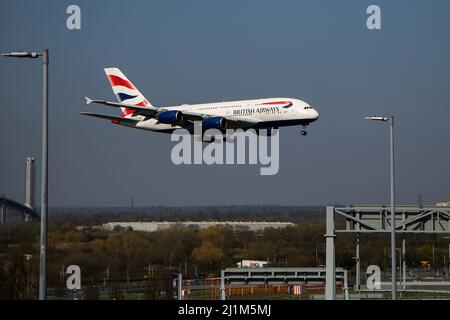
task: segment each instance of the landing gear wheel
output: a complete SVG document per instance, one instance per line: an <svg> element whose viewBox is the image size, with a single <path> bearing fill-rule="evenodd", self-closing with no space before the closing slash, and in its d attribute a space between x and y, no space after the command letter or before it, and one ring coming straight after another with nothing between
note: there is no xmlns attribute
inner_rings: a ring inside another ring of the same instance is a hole
<svg viewBox="0 0 450 320"><path fill-rule="evenodd" d="M306 136L307 135L307 131L303 130L300 131L302 132L300 132L302 136Z"/></svg>

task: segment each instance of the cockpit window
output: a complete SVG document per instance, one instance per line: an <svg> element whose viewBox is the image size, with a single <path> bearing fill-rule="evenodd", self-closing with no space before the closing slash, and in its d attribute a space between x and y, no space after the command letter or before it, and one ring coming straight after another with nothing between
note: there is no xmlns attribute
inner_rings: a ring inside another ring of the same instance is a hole
<svg viewBox="0 0 450 320"><path fill-rule="evenodd" d="M303 108L305 109L312 109L312 107L308 106L306 107Z"/></svg>

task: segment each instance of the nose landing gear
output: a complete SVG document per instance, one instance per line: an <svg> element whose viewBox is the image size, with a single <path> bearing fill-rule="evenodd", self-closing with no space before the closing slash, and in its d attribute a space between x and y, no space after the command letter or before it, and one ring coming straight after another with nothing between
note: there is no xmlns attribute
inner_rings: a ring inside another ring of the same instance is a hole
<svg viewBox="0 0 450 320"><path fill-rule="evenodd" d="M306 136L307 135L307 131L306 130L307 126L302 126L302 128L300 132L300 133L302 136Z"/></svg>

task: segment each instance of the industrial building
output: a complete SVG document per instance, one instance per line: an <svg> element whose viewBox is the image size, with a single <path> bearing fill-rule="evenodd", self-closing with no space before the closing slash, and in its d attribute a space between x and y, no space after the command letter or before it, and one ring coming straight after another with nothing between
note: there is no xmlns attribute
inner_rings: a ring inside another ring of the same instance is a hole
<svg viewBox="0 0 450 320"><path fill-rule="evenodd" d="M34 157L27 157L26 160L25 202L23 203L8 198L3 193L0 197L0 225L3 225L7 223L7 221L21 221L19 220L29 221L33 217L40 218L35 209L35 161ZM16 218L20 217L20 219Z"/></svg>
<svg viewBox="0 0 450 320"><path fill-rule="evenodd" d="M450 207L450 201L444 201L440 202L437 202L436 205L438 207Z"/></svg>
<svg viewBox="0 0 450 320"><path fill-rule="evenodd" d="M161 222L110 222L102 225L103 229L111 231L118 227L128 229L130 228L135 231L153 232L161 230L165 230L176 227L185 227L199 229L204 229L215 226L228 227L232 227L235 231L244 230L252 231L254 232L263 230L269 228L279 229L294 226L294 224L289 222L252 222L230 221L201 221L173 222L163 221Z"/></svg>
<svg viewBox="0 0 450 320"><path fill-rule="evenodd" d="M27 157L26 160L26 182L25 201L25 205L26 205L31 208L35 208L35 161L34 157Z"/></svg>

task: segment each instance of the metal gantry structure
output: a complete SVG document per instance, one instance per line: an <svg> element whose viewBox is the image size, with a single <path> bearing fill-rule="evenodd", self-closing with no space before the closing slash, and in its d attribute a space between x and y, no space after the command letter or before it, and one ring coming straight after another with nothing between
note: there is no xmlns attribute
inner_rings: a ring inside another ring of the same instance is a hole
<svg viewBox="0 0 450 320"><path fill-rule="evenodd" d="M326 279L330 274L326 272L326 269L322 267L264 267L262 268L228 268L221 271L220 286L221 300L225 300L226 296L225 292L226 288L234 286L261 285L295 285L318 284L323 284ZM342 268L335 268L333 283L336 288L336 282L341 283L344 291L344 299L348 299L347 271Z"/></svg>
<svg viewBox="0 0 450 320"><path fill-rule="evenodd" d="M337 233L354 233L356 236L356 289L359 289L360 283L359 240L359 234L378 233L391 233L393 222L395 223L395 235L418 234L433 234L450 235L450 207L424 206L396 206L395 215L395 220L392 221L391 208L384 206L351 206L341 207L327 206L326 211L326 283L325 298L328 300L335 300L336 284L335 239ZM404 258L406 246L406 240L403 236L401 252L403 275L403 285L406 281L406 263ZM345 218L345 224L343 229L336 229L336 217ZM450 255L450 241L449 243L449 257Z"/></svg>

